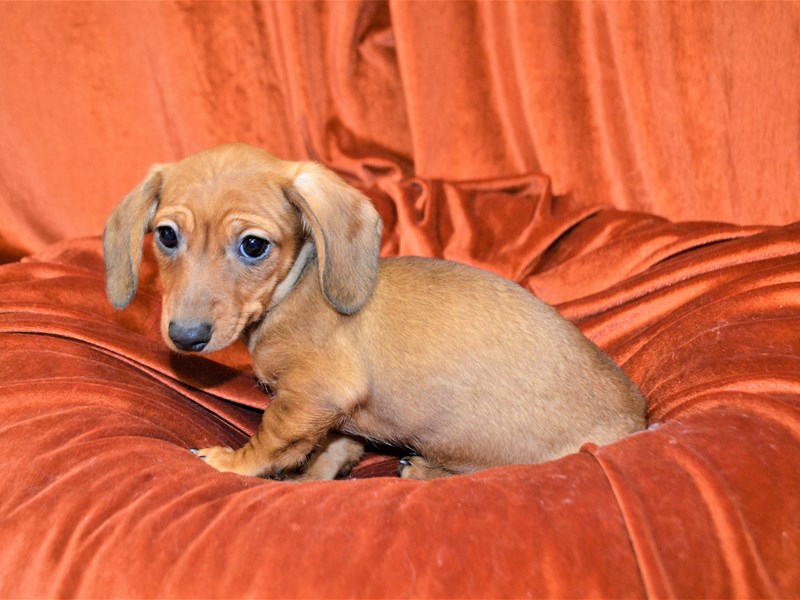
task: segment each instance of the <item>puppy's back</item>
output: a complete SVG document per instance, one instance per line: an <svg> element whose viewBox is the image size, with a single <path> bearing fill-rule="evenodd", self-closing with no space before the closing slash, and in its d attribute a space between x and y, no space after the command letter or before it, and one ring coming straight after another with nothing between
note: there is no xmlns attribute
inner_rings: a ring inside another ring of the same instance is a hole
<svg viewBox="0 0 800 600"><path fill-rule="evenodd" d="M405 257L381 260L377 286L365 313L361 334L372 382L371 417L362 419L366 435L372 425L394 431L394 441L414 446L429 459L447 458L457 471L502 464L540 462L577 450L583 442L607 443L644 427L644 402L639 392L613 361L553 309L516 284L488 272L460 264L424 258Z"/></svg>

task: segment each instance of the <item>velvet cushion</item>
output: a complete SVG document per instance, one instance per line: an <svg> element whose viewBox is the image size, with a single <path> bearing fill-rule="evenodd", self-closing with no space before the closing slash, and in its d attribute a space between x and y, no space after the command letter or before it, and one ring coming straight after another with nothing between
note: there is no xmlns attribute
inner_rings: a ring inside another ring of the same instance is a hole
<svg viewBox="0 0 800 600"><path fill-rule="evenodd" d="M255 429L267 399L253 380L244 350L238 346L212 359L172 356L159 338L159 294L152 253L146 253L139 292L128 310L113 312L104 297L101 249L97 237L64 242L32 258L0 268L0 515L0 592L3 596L278 597L495 596L786 596L798 592L800 453L800 224L770 228L745 228L712 224L674 224L636 214L605 210L567 219L570 228L539 252L522 243L520 265L497 263L551 300L621 364L648 398L650 429L603 448L587 443L580 452L542 465L510 466L426 483L395 478L396 456L374 451L344 481L295 484L216 473L186 450L193 446L242 443ZM526 193L499 192L493 187L478 194L481 201L534 202ZM538 213L550 218L562 209L545 196L536 199ZM454 184L445 195L465 201L471 195ZM384 252L400 239L389 226ZM452 250L451 257L470 262L470 253Z"/></svg>

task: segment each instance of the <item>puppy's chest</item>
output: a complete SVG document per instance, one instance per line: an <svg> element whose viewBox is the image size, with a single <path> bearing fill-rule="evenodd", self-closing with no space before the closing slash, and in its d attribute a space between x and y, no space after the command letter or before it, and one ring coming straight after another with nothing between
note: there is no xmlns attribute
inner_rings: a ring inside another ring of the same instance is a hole
<svg viewBox="0 0 800 600"><path fill-rule="evenodd" d="M320 361L314 359L324 359L331 354L331 326L318 316L299 321L293 317L289 300L287 300L285 310L280 310L270 315L248 341L248 348L251 355L254 373L261 382L275 390L283 376L289 373L311 369Z"/></svg>
<svg viewBox="0 0 800 600"><path fill-rule="evenodd" d="M290 361L285 353L278 349L263 347L253 352L253 369L256 376L260 383L275 392L281 372L285 372Z"/></svg>
<svg viewBox="0 0 800 600"><path fill-rule="evenodd" d="M303 363L303 357L309 352L302 349L309 347L307 342L296 335L289 335L288 332L270 331L268 335L261 334L251 349L251 354L254 373L261 383L269 387L274 391L277 387L282 376L289 372L298 368Z"/></svg>

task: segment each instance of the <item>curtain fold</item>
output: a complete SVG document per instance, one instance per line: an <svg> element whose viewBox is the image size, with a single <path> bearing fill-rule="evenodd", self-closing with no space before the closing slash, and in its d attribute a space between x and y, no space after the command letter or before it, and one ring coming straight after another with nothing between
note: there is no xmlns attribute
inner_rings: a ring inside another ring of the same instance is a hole
<svg viewBox="0 0 800 600"><path fill-rule="evenodd" d="M153 163L169 161L214 144L235 140L256 144L284 158L313 158L365 183L379 173L446 181L507 179L533 173L550 177L554 196L569 195L576 203L648 212L672 220L711 220L750 224L783 224L800 219L800 6L796 3L620 3L428 2L240 3L171 1L159 3L8 3L0 21L0 215L0 260L10 261L60 239L100 233L106 214Z"/></svg>

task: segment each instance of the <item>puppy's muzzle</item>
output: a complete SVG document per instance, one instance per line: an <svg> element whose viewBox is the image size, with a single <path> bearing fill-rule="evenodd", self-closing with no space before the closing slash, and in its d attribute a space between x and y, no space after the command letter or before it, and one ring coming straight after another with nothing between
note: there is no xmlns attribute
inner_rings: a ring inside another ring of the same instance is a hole
<svg viewBox="0 0 800 600"><path fill-rule="evenodd" d="M213 328L211 324L202 322L182 322L170 321L168 329L168 335L176 347L181 350L191 352L198 352L204 349L209 342L212 336Z"/></svg>

